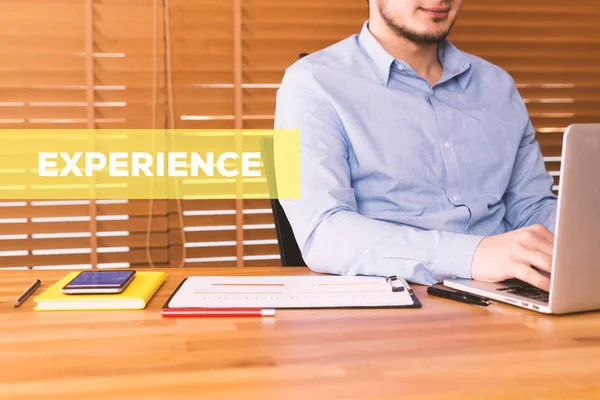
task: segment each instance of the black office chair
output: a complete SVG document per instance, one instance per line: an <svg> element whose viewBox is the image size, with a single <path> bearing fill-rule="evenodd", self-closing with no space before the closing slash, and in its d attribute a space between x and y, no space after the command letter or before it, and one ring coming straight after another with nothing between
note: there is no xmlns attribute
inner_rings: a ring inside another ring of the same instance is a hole
<svg viewBox="0 0 600 400"><path fill-rule="evenodd" d="M275 172L273 138L262 139L260 144L264 167L265 174L267 181L275 227L282 265L285 267L290 266L306 266L300 250L295 238L290 224L280 203L277 198L277 188Z"/></svg>

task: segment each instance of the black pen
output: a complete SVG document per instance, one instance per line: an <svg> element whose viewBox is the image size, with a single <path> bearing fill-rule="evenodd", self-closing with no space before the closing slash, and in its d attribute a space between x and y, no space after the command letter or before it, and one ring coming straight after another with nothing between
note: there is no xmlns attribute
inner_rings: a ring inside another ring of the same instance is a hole
<svg viewBox="0 0 600 400"><path fill-rule="evenodd" d="M38 278L14 303L14 307L19 307L41 284L41 282Z"/></svg>
<svg viewBox="0 0 600 400"><path fill-rule="evenodd" d="M428 294L457 301L462 302L468 304L487 306L492 303L490 301L482 297L458 291L454 290L431 286L427 290Z"/></svg>

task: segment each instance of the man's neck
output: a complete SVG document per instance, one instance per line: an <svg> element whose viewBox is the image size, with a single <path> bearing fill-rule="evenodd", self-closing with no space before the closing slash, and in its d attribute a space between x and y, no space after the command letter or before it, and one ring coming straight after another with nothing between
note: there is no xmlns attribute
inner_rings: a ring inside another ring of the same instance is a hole
<svg viewBox="0 0 600 400"><path fill-rule="evenodd" d="M443 69L438 59L438 44L425 45L417 44L405 38L400 37L387 26L384 21L369 21L369 29L371 33L388 53L397 59L405 62L410 65L413 70L422 77L428 80L432 86L440 79Z"/></svg>

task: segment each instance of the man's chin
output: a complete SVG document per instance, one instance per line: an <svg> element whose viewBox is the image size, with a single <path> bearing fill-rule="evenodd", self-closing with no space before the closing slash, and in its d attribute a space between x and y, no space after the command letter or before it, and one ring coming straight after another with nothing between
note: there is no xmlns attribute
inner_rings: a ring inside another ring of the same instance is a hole
<svg viewBox="0 0 600 400"><path fill-rule="evenodd" d="M445 33L433 32L429 33L425 33L414 33L411 35L404 36L408 39L416 43L421 44L437 44L441 43L445 41L449 33Z"/></svg>
<svg viewBox="0 0 600 400"><path fill-rule="evenodd" d="M442 27L433 25L431 23L420 26L421 29L412 29L408 27L396 24L382 15L388 26L395 32L397 36L405 38L414 43L422 45L430 45L442 43L446 40L450 29L439 29Z"/></svg>
<svg viewBox="0 0 600 400"><path fill-rule="evenodd" d="M442 38L442 39L447 37L449 33L449 29L448 28L444 28L442 29L439 25L437 26L433 24L427 24L429 25L425 27L425 29L416 30L415 32L419 34L419 36L423 37L438 38Z"/></svg>

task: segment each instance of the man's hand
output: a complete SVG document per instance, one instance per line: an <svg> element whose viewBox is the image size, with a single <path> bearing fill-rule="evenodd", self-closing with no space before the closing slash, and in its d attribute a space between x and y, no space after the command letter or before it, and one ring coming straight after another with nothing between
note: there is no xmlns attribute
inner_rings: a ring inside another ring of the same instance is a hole
<svg viewBox="0 0 600 400"><path fill-rule="evenodd" d="M554 234L541 225L535 225L524 228L494 236L484 238L476 249L471 268L472 279L490 282L497 282L513 278L519 279L546 291L549 291L550 279L531 267L551 273Z"/></svg>

